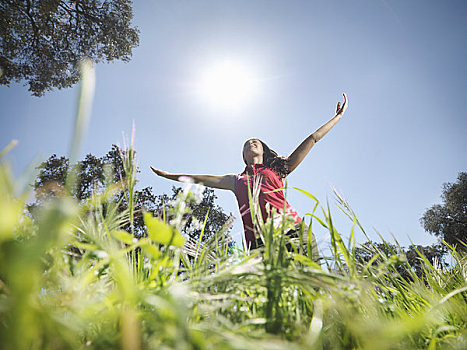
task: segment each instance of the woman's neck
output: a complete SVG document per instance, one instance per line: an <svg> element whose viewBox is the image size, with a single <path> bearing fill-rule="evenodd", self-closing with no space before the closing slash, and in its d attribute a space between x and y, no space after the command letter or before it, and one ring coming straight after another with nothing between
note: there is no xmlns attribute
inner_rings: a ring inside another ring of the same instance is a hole
<svg viewBox="0 0 467 350"><path fill-rule="evenodd" d="M251 160L247 161L247 164L250 166L252 166L256 164L263 164L263 159L262 155L260 156L254 156Z"/></svg>

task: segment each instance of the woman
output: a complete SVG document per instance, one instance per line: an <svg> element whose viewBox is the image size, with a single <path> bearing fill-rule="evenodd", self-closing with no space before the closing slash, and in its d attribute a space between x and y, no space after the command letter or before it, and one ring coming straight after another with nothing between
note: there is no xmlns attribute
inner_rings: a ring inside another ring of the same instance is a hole
<svg viewBox="0 0 467 350"><path fill-rule="evenodd" d="M208 187L229 190L235 193L244 226L246 243L249 249L255 249L261 245L256 229L257 225L253 224L252 216L250 212L249 203L248 186L256 188L258 196L257 200L263 221L268 218L267 204L281 212L286 207L286 215L290 215L296 224L300 224L302 220L286 201L282 190L274 191L283 187L283 181L303 160L310 150L342 117L348 106L347 97L345 93L343 106L338 102L335 116L309 136L300 144L289 157L280 157L263 142L255 138L246 141L243 147L243 157L246 167L240 175L231 174L218 176L212 175L172 174L150 167L158 175L176 181L183 177L191 178L196 183L200 183ZM316 254L315 248L312 255ZM253 186L254 182L258 186Z"/></svg>

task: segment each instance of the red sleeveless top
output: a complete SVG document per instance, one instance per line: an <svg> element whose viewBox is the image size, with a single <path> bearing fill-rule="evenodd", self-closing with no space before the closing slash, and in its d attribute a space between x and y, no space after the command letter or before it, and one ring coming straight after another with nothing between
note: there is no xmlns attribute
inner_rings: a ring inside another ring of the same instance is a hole
<svg viewBox="0 0 467 350"><path fill-rule="evenodd" d="M243 223L247 247L250 247L251 243L255 240L255 226L253 223L249 205L248 188L248 182L250 185L250 190L253 197L256 193L258 203L261 210L261 215L264 223L268 217L266 206L267 202L272 207L276 208L279 212L283 211L285 202L286 214L292 216L296 224L302 221L296 211L292 209L285 199L283 190L273 192L273 191L284 187L281 177L272 169L260 164L255 164L252 166L247 166L244 171L244 175L236 175L234 193L236 197Z"/></svg>

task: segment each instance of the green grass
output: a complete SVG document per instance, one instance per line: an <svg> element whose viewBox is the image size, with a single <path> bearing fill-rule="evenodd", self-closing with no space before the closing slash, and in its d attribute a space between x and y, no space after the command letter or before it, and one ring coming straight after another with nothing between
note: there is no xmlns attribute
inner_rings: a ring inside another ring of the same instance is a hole
<svg viewBox="0 0 467 350"><path fill-rule="evenodd" d="M230 253L222 232L208 242L185 242L180 233L185 206L177 205L169 217L179 218L174 225L144 214L148 236L138 240L121 228L133 221L132 209L119 214L115 194L123 189L127 193L126 200L131 203L135 171L131 158L134 154L131 148L122 153L128 173L123 183L111 185L85 202L79 203L68 195L52 199L37 210L32 217L24 210L28 192L19 193L7 163L1 162L0 169L0 337L3 349L107 349L111 348L134 349L291 349L329 348L388 349L463 349L466 345L467 299L467 258L449 247L453 261L449 270L433 265L420 254L425 272L423 276L416 276L402 255L388 255L374 247L368 248L382 263L361 265L355 258L353 238L346 244L333 224L330 207L326 205L319 218L316 205L310 220L328 228L332 241L332 255L322 267L304 251L289 252L285 249L287 222L276 225L269 221L262 228L265 245L264 251L251 253L238 249ZM396 268L402 261L413 281L404 280ZM189 191L180 194L179 203L196 199ZM353 232L358 223L351 211L346 211L352 220Z"/></svg>
<svg viewBox="0 0 467 350"><path fill-rule="evenodd" d="M388 255L376 247L368 247L375 259L364 265L355 259L355 229L364 230L345 200L337 194L337 205L350 219L351 235L347 243L333 223L333 214L328 203L322 207L317 199L303 189L316 203L306 218L312 231L316 225L324 226L331 236L331 254L321 266L309 254L311 249L286 250L288 221L266 222L262 228L265 247L263 252L232 251L222 231L206 243L185 241L180 233L188 201L197 199L188 189L181 193L173 210L161 220L144 214L148 236L136 239L122 227L132 227L134 215L135 164L132 142L122 153L126 174L121 183L110 183L106 188L81 204L69 195L74 179L72 175L67 192L46 202L31 215L24 209L29 193L15 181L7 162L1 161L0 169L0 349L328 349L467 349L467 257L448 246L452 260L448 270L432 264L420 255L425 273L421 276L416 276L404 257L396 251ZM115 194L123 189L129 209L121 213ZM397 268L402 262L412 281L403 278Z"/></svg>

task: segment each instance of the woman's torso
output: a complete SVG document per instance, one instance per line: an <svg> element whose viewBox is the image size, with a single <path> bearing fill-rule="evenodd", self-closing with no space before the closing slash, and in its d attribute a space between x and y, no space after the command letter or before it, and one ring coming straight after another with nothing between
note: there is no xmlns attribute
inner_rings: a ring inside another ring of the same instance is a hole
<svg viewBox="0 0 467 350"><path fill-rule="evenodd" d="M292 209L285 199L283 190L276 191L284 187L282 179L274 170L261 164L256 164L252 166L247 166L242 174L236 176L234 192L237 200L244 227L247 246L255 239L255 231L258 225L253 224L248 191L248 186L250 186L250 192L254 201L258 204L261 214L262 221L265 222L269 215L266 205L269 204L271 210L275 208L282 213L285 206L286 214L292 217L296 223L301 221L301 219L295 210Z"/></svg>

